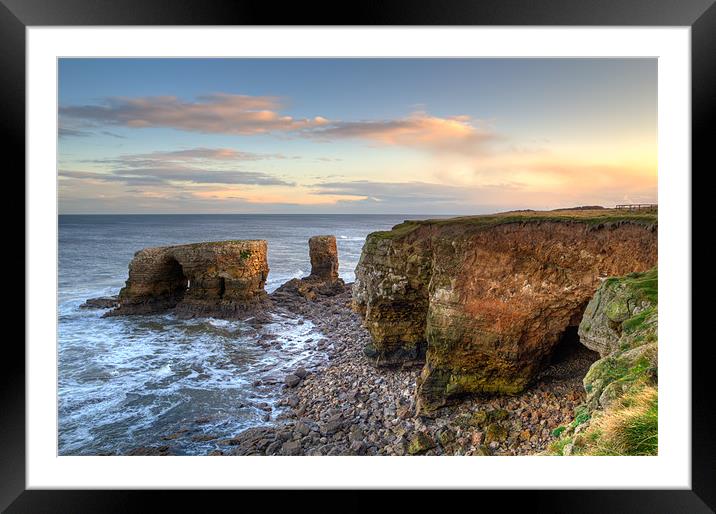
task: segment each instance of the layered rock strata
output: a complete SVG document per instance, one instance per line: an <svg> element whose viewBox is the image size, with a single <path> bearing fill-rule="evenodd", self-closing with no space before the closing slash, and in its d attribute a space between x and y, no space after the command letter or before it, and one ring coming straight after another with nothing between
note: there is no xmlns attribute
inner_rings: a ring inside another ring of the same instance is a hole
<svg viewBox="0 0 716 514"><path fill-rule="evenodd" d="M309 256L311 264L311 272L309 276L299 279L293 279L285 283L274 292L274 297L279 298L283 295L293 295L297 294L309 300L315 300L318 295L331 296L343 292L345 285L343 280L339 278L338 272L339 266L336 240L335 236L329 235L322 235L309 238Z"/></svg>
<svg viewBox="0 0 716 514"><path fill-rule="evenodd" d="M149 248L137 252L129 265L129 277L119 294L118 307L106 314L110 316L136 314L149 314L172 310L181 317L210 316L229 318L237 317L266 304L268 300L264 287L269 271L267 260L267 242L262 240L238 240Z"/></svg>
<svg viewBox="0 0 716 514"><path fill-rule="evenodd" d="M648 269L657 263L656 213L624 213L602 209L552 212L521 211L501 214L403 223L386 232L369 234L356 271L353 293L353 307L361 313L372 340L365 352L379 364L394 364L418 359L425 353L425 364L419 380L418 398L421 411L427 414L458 395L479 392L517 393L525 388L540 370L567 327L577 327L586 306L603 278Z"/></svg>

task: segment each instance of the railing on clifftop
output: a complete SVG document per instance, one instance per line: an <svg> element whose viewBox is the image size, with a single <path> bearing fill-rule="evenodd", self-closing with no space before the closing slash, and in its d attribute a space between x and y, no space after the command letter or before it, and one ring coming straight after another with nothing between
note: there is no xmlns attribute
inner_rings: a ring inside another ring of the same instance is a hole
<svg viewBox="0 0 716 514"><path fill-rule="evenodd" d="M615 206L615 209L633 210L654 209L658 208L658 204L621 204Z"/></svg>

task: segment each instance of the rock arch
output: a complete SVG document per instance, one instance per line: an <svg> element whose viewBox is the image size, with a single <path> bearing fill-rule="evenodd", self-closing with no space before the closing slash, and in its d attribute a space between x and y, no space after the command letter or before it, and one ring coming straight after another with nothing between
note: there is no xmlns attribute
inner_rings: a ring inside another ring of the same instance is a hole
<svg viewBox="0 0 716 514"><path fill-rule="evenodd" d="M268 301L264 288L269 270L267 262L267 242L262 240L244 240L201 243L151 248L144 249L136 253L129 265L129 276L118 297L119 306L106 315L148 314L172 310L182 317L202 316L235 317Z"/></svg>

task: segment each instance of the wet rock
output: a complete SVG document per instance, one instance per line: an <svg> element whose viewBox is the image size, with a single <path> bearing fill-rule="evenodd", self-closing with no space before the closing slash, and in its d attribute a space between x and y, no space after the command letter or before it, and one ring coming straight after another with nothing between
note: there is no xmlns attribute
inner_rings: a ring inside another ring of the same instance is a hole
<svg viewBox="0 0 716 514"><path fill-rule="evenodd" d="M116 295L114 296L108 296L93 298L86 300L79 308L86 309L103 309L114 308L118 306L118 296Z"/></svg>
<svg viewBox="0 0 716 514"><path fill-rule="evenodd" d="M187 429L181 429L171 434L167 435L161 437L162 440L173 440L183 436L190 430Z"/></svg>
<svg viewBox="0 0 716 514"><path fill-rule="evenodd" d="M301 377L298 376L294 374L290 374L285 377L284 381L286 385L290 388L296 387L301 381Z"/></svg>

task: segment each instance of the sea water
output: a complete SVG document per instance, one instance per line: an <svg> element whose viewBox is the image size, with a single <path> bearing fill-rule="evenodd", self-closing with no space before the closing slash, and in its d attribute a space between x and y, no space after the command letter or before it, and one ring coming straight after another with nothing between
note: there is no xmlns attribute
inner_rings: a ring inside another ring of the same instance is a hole
<svg viewBox="0 0 716 514"><path fill-rule="evenodd" d="M270 271L266 287L270 293L287 280L309 274L308 237L328 233L337 237L341 277L347 282L354 281L354 272L367 233L388 229L406 219L417 219L421 216L369 215L60 215L59 220L58 335L58 426L60 455L123 454L137 447L171 444L173 452L186 455L205 454L219 447L219 442L251 426L266 423L267 412L272 419L281 410L276 408L282 377L299 366L319 363L324 357L315 347L315 342L323 337L307 319L275 316L273 323L257 328L241 322L209 318L181 320L170 314L101 318L105 311L78 308L87 298L117 294L127 277L128 265L135 252L145 247L237 239L267 239ZM190 435L173 438L172 434L188 429ZM255 386L256 380L262 380L270 385ZM216 439L202 440L202 434Z"/></svg>

